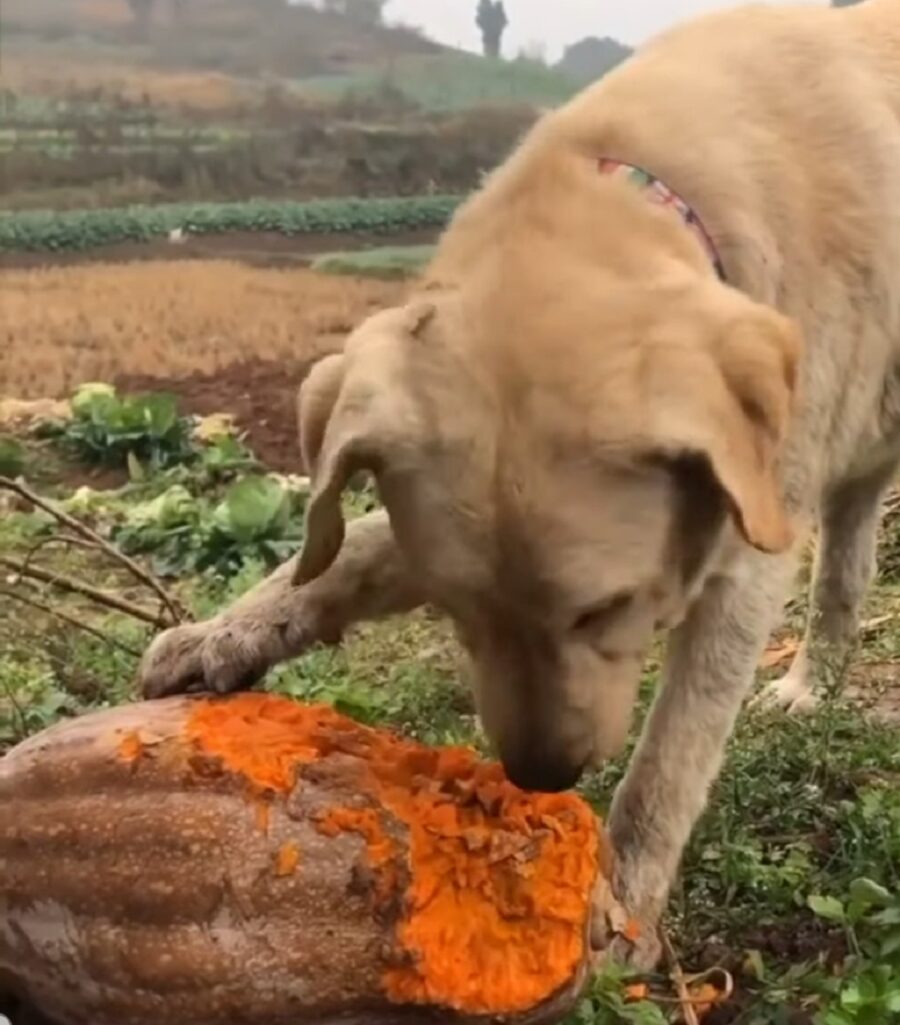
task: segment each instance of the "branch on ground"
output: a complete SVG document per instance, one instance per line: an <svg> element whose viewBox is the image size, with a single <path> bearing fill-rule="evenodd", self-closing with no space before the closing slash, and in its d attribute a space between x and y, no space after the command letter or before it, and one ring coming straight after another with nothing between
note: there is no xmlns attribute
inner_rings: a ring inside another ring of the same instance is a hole
<svg viewBox="0 0 900 1025"><path fill-rule="evenodd" d="M29 566L22 562L3 556L0 560L0 566L9 570L18 577L34 579L66 592L80 595L102 606L124 614L160 629L170 628L173 623L159 615L110 592L100 590L78 579L62 574L49 571L36 566Z"/></svg>
<svg viewBox="0 0 900 1025"><path fill-rule="evenodd" d="M58 522L66 526L90 544L101 550L113 560L123 567L144 585L151 589L159 599L173 621L162 625L166 626L177 625L192 618L182 604L170 595L159 580L86 525L41 497L26 486L9 478L0 476L0 489L11 491L50 515Z"/></svg>

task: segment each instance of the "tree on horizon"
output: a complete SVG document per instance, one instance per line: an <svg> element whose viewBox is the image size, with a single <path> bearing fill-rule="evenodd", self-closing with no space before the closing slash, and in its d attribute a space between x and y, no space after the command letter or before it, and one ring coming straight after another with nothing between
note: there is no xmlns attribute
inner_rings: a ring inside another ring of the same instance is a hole
<svg viewBox="0 0 900 1025"><path fill-rule="evenodd" d="M503 33L509 24L503 0L479 0L476 16L476 23L481 33L484 56L497 59L501 53Z"/></svg>

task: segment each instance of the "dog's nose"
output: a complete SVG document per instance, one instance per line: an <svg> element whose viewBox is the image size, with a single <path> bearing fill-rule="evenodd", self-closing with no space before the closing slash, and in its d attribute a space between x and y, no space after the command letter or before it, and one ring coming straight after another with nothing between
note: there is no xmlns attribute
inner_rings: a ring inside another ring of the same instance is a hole
<svg viewBox="0 0 900 1025"><path fill-rule="evenodd" d="M501 756L506 774L510 781L523 790L551 793L555 793L571 789L579 781L586 766L586 761L576 761L560 756L553 756L535 749L530 751L525 750L510 757Z"/></svg>

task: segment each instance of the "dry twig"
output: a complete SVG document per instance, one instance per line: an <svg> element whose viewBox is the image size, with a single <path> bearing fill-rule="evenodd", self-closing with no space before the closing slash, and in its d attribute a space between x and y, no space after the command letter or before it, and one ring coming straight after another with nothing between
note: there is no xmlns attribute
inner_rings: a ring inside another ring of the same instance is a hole
<svg viewBox="0 0 900 1025"><path fill-rule="evenodd" d="M178 624L190 618L183 606L169 594L156 578L82 522L71 516L39 496L26 486L9 478L0 476L0 488L11 491L46 512L59 522L68 527L82 538L103 551L111 558L123 566L134 576L155 593L171 617L172 623L159 622L159 616L153 620L156 624L164 627Z"/></svg>
<svg viewBox="0 0 900 1025"><path fill-rule="evenodd" d="M43 612L93 636L111 647L115 647L136 658L141 658L140 653L118 640L107 635L100 630L71 616L18 591L4 588L0 588L0 595Z"/></svg>
<svg viewBox="0 0 900 1025"><path fill-rule="evenodd" d="M734 983L731 974L721 967L713 967L699 974L687 975L683 972L670 939L665 930L661 928L660 935L670 971L670 978L676 990L677 997L674 1001L656 997L658 1003L678 1003L685 1025L700 1025L700 1019L697 1008L707 1008L730 999L734 991ZM717 996L712 1000L709 995L693 993L691 988L705 983L711 989L715 989ZM717 975L722 981L722 987L713 987L708 980Z"/></svg>
<svg viewBox="0 0 900 1025"><path fill-rule="evenodd" d="M688 987L687 979L681 967L673 946L665 930L661 928L660 933L664 950L670 971L670 977L675 987L680 1009L686 1025L701 1025Z"/></svg>
<svg viewBox="0 0 900 1025"><path fill-rule="evenodd" d="M0 556L0 565L10 570L16 575L41 581L68 592L82 595L101 605L123 613L160 629L168 628L171 624L160 616L141 607L117 595L102 591L74 578L61 574L56 574L35 566L28 566L16 560Z"/></svg>
<svg viewBox="0 0 900 1025"><path fill-rule="evenodd" d="M75 547L79 547L86 550L96 551L100 550L98 545L94 542L77 537L70 537L66 535L55 535L48 537L40 538L25 552L24 565L29 566L37 554L46 548L58 544Z"/></svg>

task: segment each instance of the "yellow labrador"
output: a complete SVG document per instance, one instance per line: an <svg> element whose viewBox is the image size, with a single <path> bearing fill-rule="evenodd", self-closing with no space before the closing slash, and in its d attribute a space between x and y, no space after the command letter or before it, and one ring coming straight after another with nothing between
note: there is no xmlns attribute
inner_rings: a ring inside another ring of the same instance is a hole
<svg viewBox="0 0 900 1025"><path fill-rule="evenodd" d="M540 121L513 155L455 217L421 286L405 307L377 314L351 335L344 353L319 363L300 394L302 444L315 478L303 555L214 620L166 633L153 644L141 672L146 695L157 696L198 684L220 692L251 684L273 664L320 640L336 640L350 623L431 602L451 616L473 661L480 714L512 779L525 787L554 790L574 785L584 769L620 750L628 731L643 655L656 628L671 630L661 689L611 813L619 895L644 927L636 961L655 958L654 929L687 839L719 767L724 746L793 577L798 541L818 522L821 547L808 649L776 697L804 702L810 681L850 645L871 570L880 502L900 453L900 0L873 0L853 8L755 7L706 17L659 38L601 82ZM363 468L374 472L386 510L344 527L339 500L350 475Z"/></svg>

